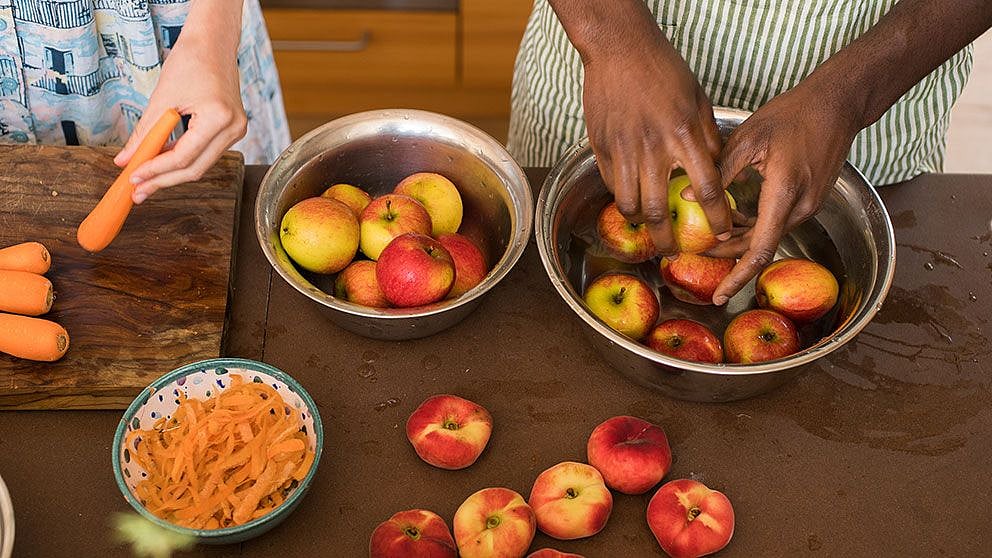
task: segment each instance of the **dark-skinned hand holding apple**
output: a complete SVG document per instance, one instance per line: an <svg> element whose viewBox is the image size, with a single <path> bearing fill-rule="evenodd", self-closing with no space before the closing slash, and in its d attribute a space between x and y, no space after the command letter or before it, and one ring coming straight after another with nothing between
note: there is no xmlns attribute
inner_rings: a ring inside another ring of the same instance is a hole
<svg viewBox="0 0 992 558"><path fill-rule="evenodd" d="M722 305L773 260L781 236L817 213L830 186L834 183L857 133L879 119L908 89L992 25L992 4L984 0L962 0L951 5L941 0L904 0L891 9L872 29L831 56L798 85L770 100L734 131L722 148L710 103L688 66L667 40L642 2L551 0L551 4L583 61L585 76L583 99L588 135L606 185L614 195L620 212L631 221L647 223L659 253L666 256L675 252L665 186L672 168L683 166L692 183L692 195L699 201L720 244L707 253L719 257L740 256L740 261L714 292L713 303ZM755 219L746 219L747 227L732 231L732 225L746 222L730 209L722 192L748 166L764 176Z"/></svg>

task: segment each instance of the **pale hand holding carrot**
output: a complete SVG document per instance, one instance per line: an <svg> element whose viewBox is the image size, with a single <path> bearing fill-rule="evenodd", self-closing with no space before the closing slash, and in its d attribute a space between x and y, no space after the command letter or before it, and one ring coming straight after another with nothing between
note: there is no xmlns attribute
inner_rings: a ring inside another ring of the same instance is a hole
<svg viewBox="0 0 992 558"><path fill-rule="evenodd" d="M46 273L50 269L51 257L45 246L37 242L25 242L0 249L0 270L16 270L42 274Z"/></svg>
<svg viewBox="0 0 992 558"><path fill-rule="evenodd" d="M69 345L69 336L65 329L57 323L47 320L13 314L0 313L0 351L19 358L40 361L55 361L61 358L67 350Z"/></svg>
<svg viewBox="0 0 992 558"><path fill-rule="evenodd" d="M132 196L134 187L130 180L134 170L160 153L180 119L179 113L170 107L158 120L146 135L125 167L97 205L80 225L77 231L77 239L80 245L89 252L98 252L110 244L120 231L133 205Z"/></svg>
<svg viewBox="0 0 992 558"><path fill-rule="evenodd" d="M36 316L47 313L51 308L54 298L52 284L48 279L41 275L25 271L0 270L0 312L7 312L32 316Z"/></svg>

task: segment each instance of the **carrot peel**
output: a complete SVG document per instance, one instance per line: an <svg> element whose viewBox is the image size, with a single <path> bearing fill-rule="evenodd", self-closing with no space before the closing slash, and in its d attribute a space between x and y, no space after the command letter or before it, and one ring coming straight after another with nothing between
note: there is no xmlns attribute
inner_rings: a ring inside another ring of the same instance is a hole
<svg viewBox="0 0 992 558"><path fill-rule="evenodd" d="M9 270L24 271L39 274L44 274L50 269L51 257L45 246L37 242L25 242L19 244L0 249L0 270Z"/></svg>
<svg viewBox="0 0 992 558"><path fill-rule="evenodd" d="M133 205L132 199L133 187L130 181L133 172L142 164L158 155L162 150L180 119L179 113L170 107L156 122L143 139L128 163L95 207L79 226L77 232L77 242L86 250L93 253L100 251L110 244L120 231Z"/></svg>

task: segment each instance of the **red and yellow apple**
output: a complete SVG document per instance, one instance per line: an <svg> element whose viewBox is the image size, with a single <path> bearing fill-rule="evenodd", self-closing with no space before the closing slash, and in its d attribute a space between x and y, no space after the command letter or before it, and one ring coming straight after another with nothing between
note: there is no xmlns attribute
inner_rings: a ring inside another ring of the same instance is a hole
<svg viewBox="0 0 992 558"><path fill-rule="evenodd" d="M604 421L594 429L587 443L587 456L589 463L602 474L606 486L625 494L643 494L659 483L671 467L672 457L671 451L665 432L661 427L639 418L630 416L617 416Z"/></svg>
<svg viewBox="0 0 992 558"><path fill-rule="evenodd" d="M720 492L712 490L698 481L683 479L669 482L659 488L650 501L647 510L647 523L662 549L673 558L696 558L714 553L722 549L729 543L734 531L734 511L728 498Z"/></svg>
<svg viewBox="0 0 992 558"><path fill-rule="evenodd" d="M528 501L536 516L538 529L554 538L565 540L589 537L597 533L605 527L613 506L612 496L599 471L591 465L575 462L562 462L547 469L540 474L535 481Z"/></svg>
<svg viewBox="0 0 992 558"><path fill-rule="evenodd" d="M640 263L648 260L655 256L657 251L645 224L638 224L630 223L620 212L615 202L610 202L600 212L597 219L597 231L603 245L615 259L627 263Z"/></svg>
<svg viewBox="0 0 992 558"><path fill-rule="evenodd" d="M723 361L723 350L720 340L709 328L702 324L689 319L672 319L661 322L653 328L645 340L645 344L657 352L688 361L711 363L719 363Z"/></svg>
<svg viewBox="0 0 992 558"><path fill-rule="evenodd" d="M760 307L776 311L797 323L808 323L819 319L832 309L838 298L839 286L835 276L825 267L820 264L804 258L788 258L774 261L759 274L756 284L756 298Z"/></svg>
<svg viewBox="0 0 992 558"><path fill-rule="evenodd" d="M684 302L701 305L711 305L714 292L722 280L731 272L737 260L731 258L716 258L690 253L683 253L674 258L666 257L662 258L659 267L661 277L675 298Z"/></svg>
<svg viewBox="0 0 992 558"><path fill-rule="evenodd" d="M549 548L542 548L527 555L527 558L585 558L581 555L572 553L568 553Z"/></svg>
<svg viewBox="0 0 992 558"><path fill-rule="evenodd" d="M460 234L454 233L452 234L441 234L436 237L441 244L451 255L455 265L455 279L453 287L448 294L448 298L456 298L473 288L485 278L489 271L484 256L474 242Z"/></svg>
<svg viewBox="0 0 992 558"><path fill-rule="evenodd" d="M396 513L387 520L377 526L371 535L369 554L370 558L457 558L457 546L447 526L442 518L431 511L419 509L413 509Z"/></svg>
<svg viewBox="0 0 992 558"><path fill-rule="evenodd" d="M441 234L457 232L461 223L463 215L463 205L461 197L455 185L445 177L439 174L426 172L411 175L403 179L394 189L394 193L407 195L417 200L424 205L432 220L432 235L437 236Z"/></svg>
<svg viewBox="0 0 992 558"><path fill-rule="evenodd" d="M312 272L326 274L335 273L346 267L353 260L359 244L359 224L354 214L347 206L336 200L318 197L303 200L292 206L281 219L280 240L283 248L292 260L302 268Z"/></svg>
<svg viewBox="0 0 992 558"><path fill-rule="evenodd" d="M393 194L388 194L372 200L364 210L359 219L360 227L360 244L362 252L373 260L378 260L383 249L396 237L406 233L418 233L430 236L432 225L430 215L420 202L408 196Z"/></svg>
<svg viewBox="0 0 992 558"><path fill-rule="evenodd" d="M444 469L453 470L466 468L476 461L486 446L491 434L493 422L491 415L485 408L469 400L453 395L444 394L431 397L418 406L406 422L406 435L419 457L429 464Z"/></svg>
<svg viewBox="0 0 992 558"><path fill-rule="evenodd" d="M357 217L360 217L365 208L371 201L371 196L363 190L353 185L342 183L331 185L320 196L338 200L350 207Z"/></svg>
<svg viewBox="0 0 992 558"><path fill-rule="evenodd" d="M376 276L376 262L368 260L358 260L353 262L340 272L335 280L334 291L335 296L354 303L370 307L381 308L389 307L389 303L379 286L378 280Z"/></svg>
<svg viewBox="0 0 992 558"><path fill-rule="evenodd" d="M396 307L412 307L426 305L443 299L451 289L455 279L455 269L452 257L437 240L423 234L415 233L407 233L396 237L381 251L376 267L376 276L381 290L387 300Z"/></svg>
<svg viewBox="0 0 992 558"><path fill-rule="evenodd" d="M608 272L596 278L585 290L584 300L591 312L613 329L636 340L642 339L659 318L660 305L652 287L636 276L624 273Z"/></svg>
<svg viewBox="0 0 992 558"><path fill-rule="evenodd" d="M674 237L680 253L698 253L706 251L716 245L717 240L711 229L701 204L694 200L686 200L682 192L691 187L691 183L687 175L681 175L670 179L668 186L668 203ZM731 209L736 209L735 201L729 192L725 192Z"/></svg>
<svg viewBox="0 0 992 558"><path fill-rule="evenodd" d="M483 489L469 496L456 510L453 521L454 535L461 558L519 558L525 555L536 533L536 522L534 512L521 495L510 489L497 487Z"/></svg>
<svg viewBox="0 0 992 558"><path fill-rule="evenodd" d="M759 309L753 309L740 314L729 323L724 333L724 348L727 362L748 364L783 358L798 351L800 347L798 332L790 320L774 311Z"/></svg>

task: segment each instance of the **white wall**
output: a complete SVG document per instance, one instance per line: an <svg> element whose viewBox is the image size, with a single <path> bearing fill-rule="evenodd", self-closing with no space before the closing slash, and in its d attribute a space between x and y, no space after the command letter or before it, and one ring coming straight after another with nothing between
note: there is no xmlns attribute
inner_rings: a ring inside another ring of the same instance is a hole
<svg viewBox="0 0 992 558"><path fill-rule="evenodd" d="M975 44L973 72L965 90L953 109L951 124L948 136L948 151L944 172L961 173L992 173L992 30L978 39Z"/></svg>

